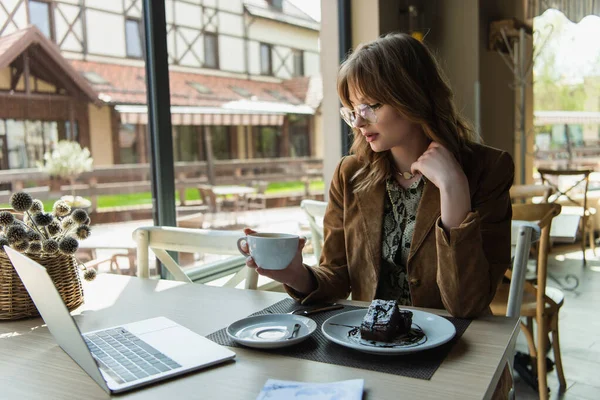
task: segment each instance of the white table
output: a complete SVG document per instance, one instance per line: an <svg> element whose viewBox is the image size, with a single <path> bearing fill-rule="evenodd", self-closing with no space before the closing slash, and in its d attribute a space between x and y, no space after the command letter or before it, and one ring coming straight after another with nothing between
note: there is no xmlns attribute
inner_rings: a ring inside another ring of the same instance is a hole
<svg viewBox="0 0 600 400"><path fill-rule="evenodd" d="M227 186L214 186L212 189L216 196L226 196L230 195L237 196L244 196L250 194L257 193L255 188L244 186L231 185Z"/></svg>
<svg viewBox="0 0 600 400"><path fill-rule="evenodd" d="M245 205L245 196L256 193L256 189L251 187L234 185L229 185L227 186L215 186L211 188L215 196L222 197L233 196L234 206L233 211L234 221L237 226L238 223L238 212L241 210L246 210L247 208ZM240 208L240 203L244 201L244 205Z"/></svg>

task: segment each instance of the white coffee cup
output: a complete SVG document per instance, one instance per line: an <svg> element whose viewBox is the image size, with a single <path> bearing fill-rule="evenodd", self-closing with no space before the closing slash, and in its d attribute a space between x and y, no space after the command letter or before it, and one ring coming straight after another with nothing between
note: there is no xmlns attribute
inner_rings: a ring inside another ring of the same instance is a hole
<svg viewBox="0 0 600 400"><path fill-rule="evenodd" d="M291 262L298 250L299 236L290 234L278 233L262 233L256 232L240 238L237 243L238 248L241 253L246 256L252 256L255 262L260 268L272 270L281 270L286 268ZM244 241L248 244L249 254L243 251L241 245Z"/></svg>

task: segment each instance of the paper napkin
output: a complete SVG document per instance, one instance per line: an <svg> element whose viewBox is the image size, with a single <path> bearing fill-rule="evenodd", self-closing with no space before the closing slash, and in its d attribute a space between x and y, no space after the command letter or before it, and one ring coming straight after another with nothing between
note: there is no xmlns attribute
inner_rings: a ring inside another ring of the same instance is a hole
<svg viewBox="0 0 600 400"><path fill-rule="evenodd" d="M309 400L361 400L363 395L364 385L364 379L359 379L326 383L314 383L268 379L256 400L287 400L296 398Z"/></svg>

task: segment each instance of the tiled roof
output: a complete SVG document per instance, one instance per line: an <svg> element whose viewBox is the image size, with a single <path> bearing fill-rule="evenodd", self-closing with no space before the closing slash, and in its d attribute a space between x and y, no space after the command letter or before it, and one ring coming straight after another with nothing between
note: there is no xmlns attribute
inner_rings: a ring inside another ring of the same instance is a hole
<svg viewBox="0 0 600 400"><path fill-rule="evenodd" d="M30 26L0 38L0 68L5 68L10 65L29 48L35 46L36 51L29 51L31 74L44 77L58 78L57 75L61 74L60 80L70 82L76 90L81 92L85 96L92 102L99 103L97 94L84 78L77 73L66 59L62 55L58 46L43 35L39 29L34 26Z"/></svg>
<svg viewBox="0 0 600 400"><path fill-rule="evenodd" d="M170 71L170 80L171 102L172 106L189 106L218 107L228 102L243 100L252 100L297 105L306 104L309 78L296 78L299 82L287 83L267 82L235 78L199 74L187 72ZM146 92L145 69L141 67L76 60L71 60L73 67L80 72L94 72L108 82L108 84L92 84L93 88L100 93L100 99L110 104L146 104ZM202 93L195 89L189 82L194 82L201 85L210 90L210 94ZM231 88L241 88L251 93L251 98L244 97Z"/></svg>
<svg viewBox="0 0 600 400"><path fill-rule="evenodd" d="M322 80L320 76L313 76L311 77L296 77L283 82L283 86L298 98L305 104L314 109L318 108L321 103L323 94L322 85Z"/></svg>
<svg viewBox="0 0 600 400"><path fill-rule="evenodd" d="M28 31L25 28L8 35L0 37L0 57L7 55L9 50L17 43L18 43L20 39L26 35Z"/></svg>

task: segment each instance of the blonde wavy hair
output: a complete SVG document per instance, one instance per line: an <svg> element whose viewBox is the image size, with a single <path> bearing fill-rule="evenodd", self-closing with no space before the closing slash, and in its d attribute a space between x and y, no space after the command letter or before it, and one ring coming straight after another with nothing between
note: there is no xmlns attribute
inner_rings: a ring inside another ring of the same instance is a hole
<svg viewBox="0 0 600 400"><path fill-rule="evenodd" d="M387 35L357 47L340 66L337 83L338 94L344 106L352 109L349 94L351 88L361 95L378 103L392 106L409 121L418 124L429 139L439 143L451 151L460 163L460 153L467 143L480 140L467 122L458 112L453 100L453 94L447 80L432 54L424 44L407 34L397 33ZM362 136L359 129L354 128L354 137L350 152L356 156L363 165L352 178L356 192L370 189L390 176L394 168L390 151L375 153Z"/></svg>

